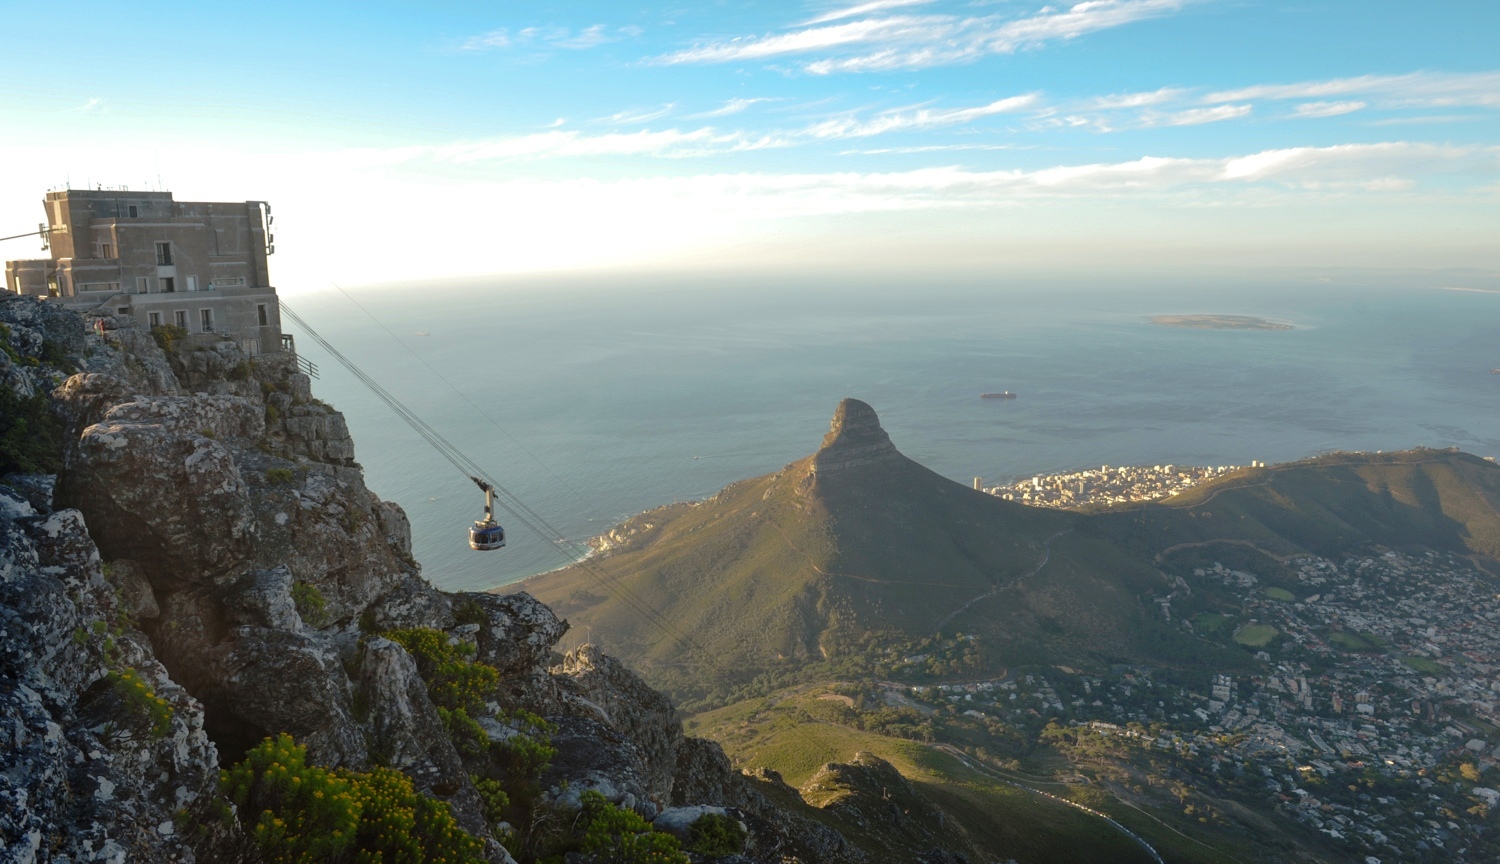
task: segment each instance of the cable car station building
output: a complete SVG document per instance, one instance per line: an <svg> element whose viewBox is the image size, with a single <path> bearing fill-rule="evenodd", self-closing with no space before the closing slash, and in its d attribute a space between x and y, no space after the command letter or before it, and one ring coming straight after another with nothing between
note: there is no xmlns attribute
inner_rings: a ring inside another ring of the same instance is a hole
<svg viewBox="0 0 1500 864"><path fill-rule="evenodd" d="M47 192L44 202L48 222L43 234L52 257L5 262L5 288L12 293L45 297L81 312L103 309L134 318L140 329L173 324L188 330L191 344L233 339L248 356L283 350L278 299L268 277L267 258L273 251L268 204L255 201L220 203L174 201L172 193L117 190L66 190Z"/></svg>

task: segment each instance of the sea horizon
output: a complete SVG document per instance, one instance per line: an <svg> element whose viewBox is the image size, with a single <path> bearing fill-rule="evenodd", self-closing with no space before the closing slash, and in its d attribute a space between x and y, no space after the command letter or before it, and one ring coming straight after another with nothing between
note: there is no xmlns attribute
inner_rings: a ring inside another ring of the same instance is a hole
<svg viewBox="0 0 1500 864"><path fill-rule="evenodd" d="M595 276L473 279L295 294L287 302L337 347L573 542L580 543L645 510L709 497L728 483L774 471L815 451L840 398L870 402L901 452L963 485L1109 465L1216 465L1288 462L1326 452L1455 447L1484 457L1500 454L1500 436L1486 420L1485 399L1496 394L1500 338L1491 278L1469 274L1448 286L1441 270L1367 279L1365 271L1129 276L1106 285L1079 277L841 284L811 277L796 285L761 277L673 274L651 287ZM483 507L482 495L306 337L297 347L321 368L313 393L346 413L371 489L404 507L412 519L415 556L432 582L448 590L489 590L570 564L552 544L511 523L509 548L492 554L469 551L464 532ZM1290 330L1210 330L1153 325L1152 315L1243 315L1290 323ZM1018 392L1016 400L980 400L981 391Z"/></svg>

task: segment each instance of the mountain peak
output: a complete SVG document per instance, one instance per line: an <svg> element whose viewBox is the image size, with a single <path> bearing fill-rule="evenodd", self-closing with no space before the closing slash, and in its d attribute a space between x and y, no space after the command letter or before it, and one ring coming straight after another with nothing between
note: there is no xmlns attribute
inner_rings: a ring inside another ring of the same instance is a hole
<svg viewBox="0 0 1500 864"><path fill-rule="evenodd" d="M831 421L830 428L813 460L814 472L825 472L896 458L900 455L881 426L878 416L871 406L857 399L847 398L839 403Z"/></svg>

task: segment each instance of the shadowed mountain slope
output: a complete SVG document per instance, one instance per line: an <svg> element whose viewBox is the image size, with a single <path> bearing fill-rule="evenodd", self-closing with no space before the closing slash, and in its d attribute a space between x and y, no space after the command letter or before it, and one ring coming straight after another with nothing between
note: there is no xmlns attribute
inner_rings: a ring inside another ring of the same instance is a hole
<svg viewBox="0 0 1500 864"><path fill-rule="evenodd" d="M1167 626L1152 598L1173 590L1158 566L1159 554L1229 540L1281 556L1309 553L1331 555L1371 545L1440 547L1492 559L1500 555L1500 467L1451 450L1378 455L1344 454L1240 473L1165 502L1095 513L1042 510L998 499L944 478L898 453L868 404L846 398L817 452L770 475L733 484L705 502L675 504L635 516L595 542L602 553L589 561L520 584L572 620L579 635L592 634L660 685L679 691L689 682L714 688L743 681L760 672L858 653L874 641L898 645L941 629L981 635L998 663L1046 662L1092 665L1129 659L1234 668L1247 659Z"/></svg>

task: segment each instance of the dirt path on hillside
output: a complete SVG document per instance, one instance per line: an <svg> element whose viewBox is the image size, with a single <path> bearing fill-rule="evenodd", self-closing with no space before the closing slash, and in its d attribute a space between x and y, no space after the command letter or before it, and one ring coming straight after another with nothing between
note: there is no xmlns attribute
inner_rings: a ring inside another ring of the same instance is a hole
<svg viewBox="0 0 1500 864"><path fill-rule="evenodd" d="M940 630L958 616L969 610L973 605L1006 589L1014 586L1023 580L1035 575L1045 567L1050 559L1050 547L1052 542L1059 537L1072 531L1072 526L1061 530L1048 537L1043 543L1043 555L1039 563L1030 571L971 599L958 609L943 618L932 629L932 633Z"/></svg>

